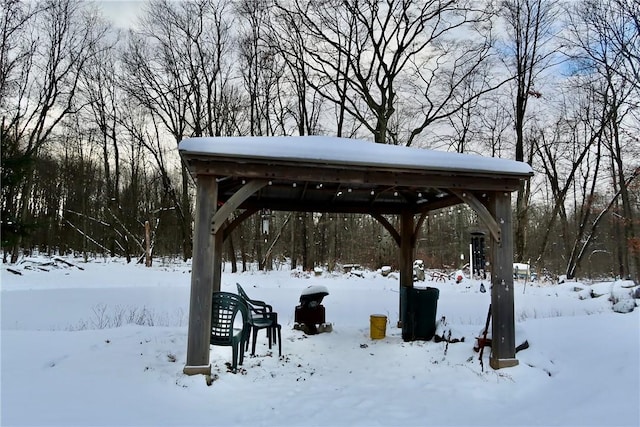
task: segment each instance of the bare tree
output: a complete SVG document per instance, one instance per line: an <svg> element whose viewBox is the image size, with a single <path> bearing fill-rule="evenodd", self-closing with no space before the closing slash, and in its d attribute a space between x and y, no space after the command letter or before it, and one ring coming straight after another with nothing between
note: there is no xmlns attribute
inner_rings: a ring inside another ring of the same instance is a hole
<svg viewBox="0 0 640 427"><path fill-rule="evenodd" d="M3 10L3 23L2 70L0 111L4 124L3 134L11 133L10 138L17 143L19 155L29 159L35 156L65 117L78 111L82 107L76 103L81 71L89 60L103 47L97 42L106 35L107 28L93 11L84 7L84 3L73 0L57 1L45 1L34 4L32 10L24 12L16 2L7 2L7 8ZM15 218L25 219L28 215L33 186L32 174L27 173L15 194L20 196L15 203ZM16 260L20 243L18 241L12 252L12 261Z"/></svg>
<svg viewBox="0 0 640 427"><path fill-rule="evenodd" d="M628 187L636 173L638 165L633 156L638 150L638 141L628 129L637 129L638 119L636 113L640 93L637 76L637 59L640 54L640 36L638 24L638 3L633 1L613 0L602 2L586 0L576 5L569 13L570 41L575 48L572 52L572 57L580 67L580 71L600 82L600 90L599 94L603 104L608 106L610 117L605 143L609 153L613 189L619 194L621 223L621 234L618 240L618 272L620 276L631 276L637 278L640 273L640 253L630 250L638 236L636 228L636 212Z"/></svg>
<svg viewBox="0 0 640 427"><path fill-rule="evenodd" d="M212 135L219 136L224 132L228 134L233 133L233 110L238 108L238 101L231 83L233 69L231 65L236 55L231 29L235 21L231 16L231 1L200 0L181 3L174 8L168 8L169 18L173 23L171 29L174 44L173 48L184 63L186 83L190 85L191 102L187 105L192 136Z"/></svg>
<svg viewBox="0 0 640 427"><path fill-rule="evenodd" d="M539 248L535 257L536 266L541 269L545 267L545 260L549 245L555 236L562 236L564 245L563 256L566 260L573 258L572 252L576 242L581 241L598 189L596 185L601 178L601 167L603 139L610 120L610 107L599 102L595 93L582 79L578 79L570 90L570 100L566 100L555 124L539 130L532 142L535 148L536 158L542 168L550 194L547 198L550 209L547 220L541 228ZM573 204L577 216L584 218L580 220L576 232L572 233L572 215L568 208L568 197L575 194ZM560 231L555 227L559 223Z"/></svg>
<svg viewBox="0 0 640 427"><path fill-rule="evenodd" d="M22 83L19 77L21 68L25 67L34 49L33 42L29 40L26 26L34 20L34 14L39 10L18 0L3 0L1 9L0 24L1 31L0 38L0 108L5 108L9 101L8 97L14 95Z"/></svg>
<svg viewBox="0 0 640 427"><path fill-rule="evenodd" d="M238 44L240 65L239 70L247 96L249 126L248 131L250 135L273 135L277 133L281 134L286 132L285 115L288 108L286 98L281 94L284 83L285 64L275 47L268 42L271 29L269 2L265 0L243 0L238 3L237 12L239 16L240 32L238 39Z"/></svg>
<svg viewBox="0 0 640 427"><path fill-rule="evenodd" d="M290 88L289 92L290 102L284 103L289 117L294 121L294 132L298 135L313 135L320 131L319 119L322 105L322 100L319 95L308 86L310 68L308 64L304 38L299 31L292 30L300 27L300 23L295 20L299 17L286 13L278 9L269 23L269 31L266 37L266 42L283 60L285 67L283 79ZM337 123L338 135L342 135L342 124L345 116L338 114ZM284 133L289 133L287 128Z"/></svg>
<svg viewBox="0 0 640 427"><path fill-rule="evenodd" d="M558 10L556 0L506 0L501 3L502 14L507 30L508 38L507 43L506 64L514 78L515 87L514 104L515 148L515 160L520 161L531 162L531 157L526 152L532 153L531 147L527 150L525 146L525 129L530 97L539 98L544 95L536 85L542 73L551 66L556 50L556 36L559 30L557 24ZM515 260L523 261L526 250L527 208L530 196L530 184L527 180L517 193L514 241Z"/></svg>
<svg viewBox="0 0 640 427"><path fill-rule="evenodd" d="M212 60L210 64L213 81L201 68L213 58L201 47L205 45L204 37L210 35L204 28L205 17L213 3L207 1L178 3L160 1L148 6L141 20L140 30L131 33L128 46L123 57L126 74L124 85L126 92L150 113L152 120L162 124L174 141L174 147L186 136L193 134L200 135L212 129L210 107L214 102L212 94L215 77L220 70L215 67L216 62ZM164 150L160 141L164 141L163 132L155 132L155 126L152 135L157 135L159 142L147 146L156 150L152 153L160 170L166 194L173 203L183 238L183 259L191 258L191 206L189 196L189 174L184 164L181 168L181 177L178 191L168 170Z"/></svg>
<svg viewBox="0 0 640 427"><path fill-rule="evenodd" d="M87 105L86 112L78 112L87 118L87 123L95 124L95 129L102 153L102 165L105 181L105 200L106 210L112 215L117 215L122 219L120 208L121 164L120 145L118 129L119 102L123 95L119 85L120 71L115 48L117 41L117 37L112 40L104 42L105 46L95 57L90 59L82 71L81 86L81 96ZM115 253L116 234L113 232L109 246L111 253Z"/></svg>
<svg viewBox="0 0 640 427"><path fill-rule="evenodd" d="M477 144L481 130L480 116L482 115L482 111L479 107L482 100L474 95L478 90L477 83L481 86L488 78L487 73L490 71L483 66L469 76L467 80L461 84L459 88L455 92L454 97L455 101L463 106L445 119L448 124L451 132L440 131L443 139L448 149L460 153L481 150L484 148Z"/></svg>
<svg viewBox="0 0 640 427"><path fill-rule="evenodd" d="M483 99L479 106L483 113L479 115L478 121L479 121L480 134L477 138L481 141L482 147L481 153L487 153L492 157L501 157L504 150L510 147L507 143L509 139L507 134L513 123L512 116L505 105L504 97L496 93Z"/></svg>
<svg viewBox="0 0 640 427"><path fill-rule="evenodd" d="M640 2L636 0L582 0L570 13L575 13L573 21L575 25L577 20L581 20L589 26L583 28L584 34L576 35L577 40L584 49L584 54L594 62L601 63L606 55L610 58L616 57L616 67L610 71L640 92ZM590 46L583 44L588 41L592 41L596 43ZM598 48L606 48L606 51L600 52Z"/></svg>
<svg viewBox="0 0 640 427"><path fill-rule="evenodd" d="M230 1L201 0L186 2L172 2L164 0L149 4L141 21L140 29L132 33L123 59L128 76L125 81L126 90L174 140L173 148L185 137L192 136L231 134L236 133L239 126L239 92L230 82L234 55L230 30L233 21L230 15ZM191 257L191 206L189 197L190 179L186 166L182 165L179 185L173 183L174 179L166 168L170 163L158 163L165 186L165 190L173 201L183 238L183 255L185 259ZM155 149L153 156L157 161L167 154L156 151L164 145L155 143L147 147ZM164 131L156 134L164 142Z"/></svg>
<svg viewBox="0 0 640 427"><path fill-rule="evenodd" d="M490 90L488 83L469 97L457 99L458 89L488 57L490 42L490 15L486 9L472 7L473 2L447 1L390 1L383 3L372 1L334 1L317 2L294 2L279 5L282 14L287 17L287 22L299 24L289 30L299 32L305 41L306 63L309 69L307 84L338 108L338 131L342 133L343 117L347 115L373 135L375 142L411 145L427 126L454 113L484 92ZM416 106L411 110L413 122L404 129L389 128L399 104ZM455 35L466 35L464 44Z"/></svg>

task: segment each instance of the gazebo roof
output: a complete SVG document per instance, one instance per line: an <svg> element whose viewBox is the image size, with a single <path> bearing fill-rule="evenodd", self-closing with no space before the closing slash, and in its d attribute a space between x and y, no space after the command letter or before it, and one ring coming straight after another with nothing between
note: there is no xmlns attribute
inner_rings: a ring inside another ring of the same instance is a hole
<svg viewBox="0 0 640 427"><path fill-rule="evenodd" d="M352 212L382 214L409 212L421 213L463 202L454 192L515 191L522 180L529 179L533 173L528 164L511 160L383 144L344 138L317 136L297 137L205 137L184 139L179 146L179 151L194 177L205 174L218 176L218 201L225 202L249 180L263 180L269 183L243 201L239 208L326 212Z"/></svg>

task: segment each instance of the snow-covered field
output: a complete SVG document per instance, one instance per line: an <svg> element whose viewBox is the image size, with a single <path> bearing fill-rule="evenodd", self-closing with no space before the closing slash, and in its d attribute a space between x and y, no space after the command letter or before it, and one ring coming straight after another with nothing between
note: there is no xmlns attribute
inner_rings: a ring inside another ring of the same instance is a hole
<svg viewBox="0 0 640 427"><path fill-rule="evenodd" d="M438 306L439 332L452 331L452 338L464 338L464 343L404 342L398 327L398 275L383 276L378 272L363 271L361 276L323 272L322 276L284 269L270 272L223 273L222 289L234 292L238 281L252 297L272 303L282 324L283 358L270 351L263 331L259 338L256 358L246 355L244 368L238 375L227 372L226 365L231 359L230 347L211 347L211 363L217 378L209 388L203 376L183 376L185 362L190 280L189 265L156 261L154 268L125 264L122 260L100 259L85 263L80 259L64 258L72 266L59 261L44 266L45 259L27 259L10 268L22 274L1 270L1 425L64 426L316 425L325 426L495 425L638 426L640 422L640 308L626 314L614 313L609 297L628 298L631 282L607 282L589 286L574 282L557 285L516 284L517 340L531 345L517 354L519 366L495 371L489 367L489 348L484 354L484 371L473 348L475 335L484 327L491 292L480 293L480 281L420 282L416 285L440 288ZM325 285L331 293L322 301L333 332L310 336L293 329L294 310L301 292L310 285ZM371 314L386 314L389 320L384 340L370 340L369 323Z"/></svg>

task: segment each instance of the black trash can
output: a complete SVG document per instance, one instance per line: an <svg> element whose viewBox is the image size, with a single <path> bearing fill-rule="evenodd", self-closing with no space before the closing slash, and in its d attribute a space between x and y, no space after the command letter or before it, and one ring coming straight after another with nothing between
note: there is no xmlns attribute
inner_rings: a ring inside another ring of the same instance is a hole
<svg viewBox="0 0 640 427"><path fill-rule="evenodd" d="M424 288L417 288L401 287L402 336L404 341L425 340L431 340L435 334L436 325L437 301L439 297L439 289L430 287Z"/></svg>

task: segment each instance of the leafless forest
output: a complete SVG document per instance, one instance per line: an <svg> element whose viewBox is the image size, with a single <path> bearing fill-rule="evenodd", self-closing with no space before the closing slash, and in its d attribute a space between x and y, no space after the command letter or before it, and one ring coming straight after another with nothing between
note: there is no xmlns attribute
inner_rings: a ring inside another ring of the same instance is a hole
<svg viewBox="0 0 640 427"><path fill-rule="evenodd" d="M102 2L0 0L0 128L2 171L2 242L4 262L16 262L24 252L127 256L134 263L143 259L147 223L154 257L192 257L194 183L179 159L176 146L184 137L250 135L326 135L362 138L382 143L503 157L528 162L537 174L513 197L515 261L528 262L541 274L593 277L614 276L639 278L640 266L640 160L640 0L303 0L242 0L148 1L128 29L117 28L105 15ZM225 258L240 270L257 261L261 268L276 268L285 262L309 268L354 262L374 268L398 263L395 242L377 221L367 216L318 213L274 212L253 217L235 230L226 243ZM463 206L432 212L424 223L415 254L430 268L460 267L478 223L473 211ZM269 220L269 233L263 233L262 220Z"/></svg>

